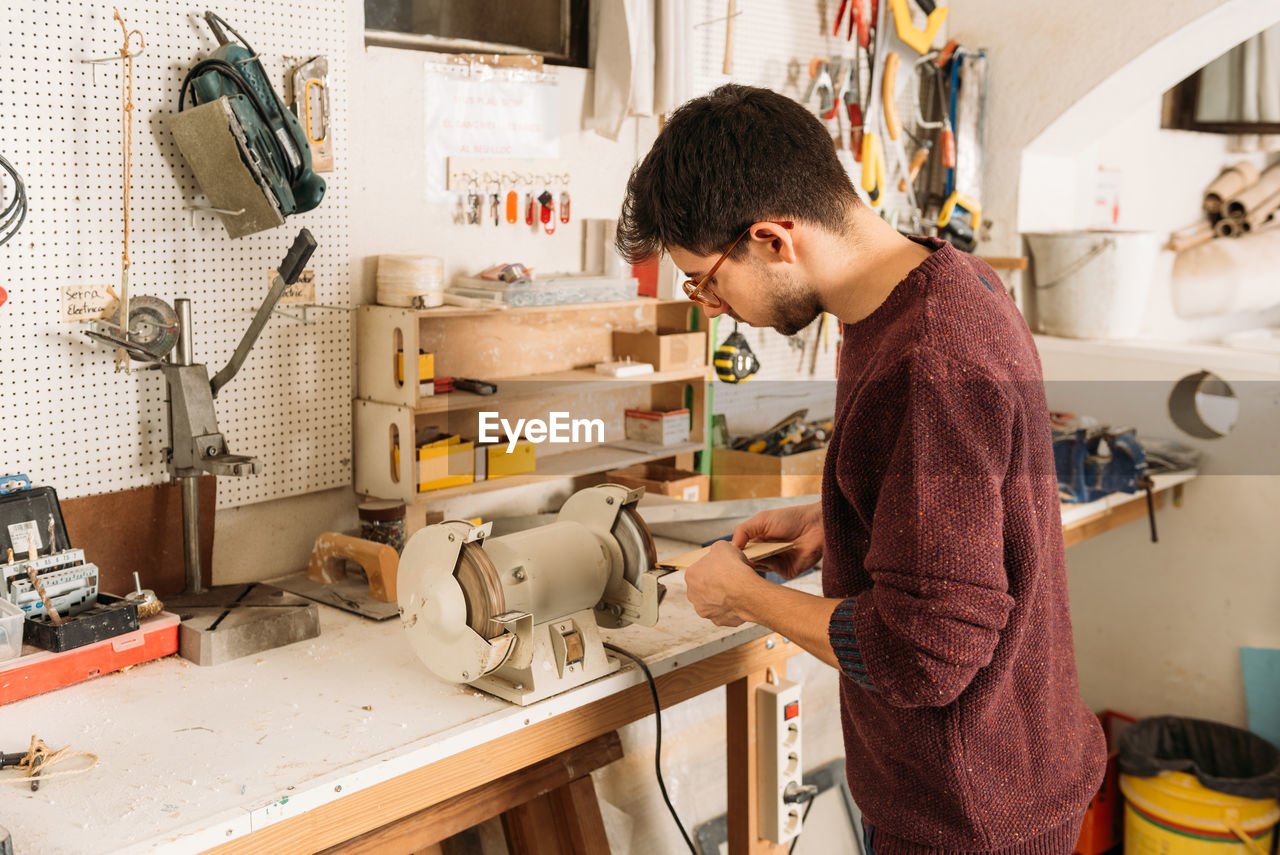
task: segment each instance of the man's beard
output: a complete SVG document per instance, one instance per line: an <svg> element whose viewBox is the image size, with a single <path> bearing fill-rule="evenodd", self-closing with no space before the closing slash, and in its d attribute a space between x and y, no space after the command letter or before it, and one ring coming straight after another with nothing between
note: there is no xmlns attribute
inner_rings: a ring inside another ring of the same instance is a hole
<svg viewBox="0 0 1280 855"><path fill-rule="evenodd" d="M767 271L767 282L766 286L771 313L770 326L782 335L789 336L794 335L814 322L823 310L817 295L812 291L781 272Z"/></svg>

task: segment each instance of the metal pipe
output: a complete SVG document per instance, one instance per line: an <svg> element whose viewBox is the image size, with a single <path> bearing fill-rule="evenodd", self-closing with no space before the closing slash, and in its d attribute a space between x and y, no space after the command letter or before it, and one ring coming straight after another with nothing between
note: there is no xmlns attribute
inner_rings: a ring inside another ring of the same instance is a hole
<svg viewBox="0 0 1280 855"><path fill-rule="evenodd" d="M193 364L193 337L191 327L191 302L189 298L175 298L174 307L179 320L179 333L174 352L173 364L185 366Z"/></svg>
<svg viewBox="0 0 1280 855"><path fill-rule="evenodd" d="M203 592L200 551L199 500L199 475L194 476L183 476L178 478L181 488L183 527L183 540L186 587L184 593L198 594Z"/></svg>

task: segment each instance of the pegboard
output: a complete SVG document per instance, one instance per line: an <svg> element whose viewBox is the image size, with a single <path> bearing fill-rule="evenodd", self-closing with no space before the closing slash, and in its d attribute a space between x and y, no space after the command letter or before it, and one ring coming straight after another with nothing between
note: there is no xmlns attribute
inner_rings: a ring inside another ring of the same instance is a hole
<svg viewBox="0 0 1280 855"><path fill-rule="evenodd" d="M691 15L693 32L690 45L694 94L704 94L727 82L766 87L802 102L809 83L808 67L811 57L851 57L856 42L829 35L839 3L832 0L780 3L763 0L737 0L733 31L733 73L723 74L726 25L724 0L698 0ZM716 382L712 411L725 415L732 434L762 431L793 410L808 407L810 419L834 414L837 325L832 316L821 339L813 374L809 370L809 351L802 356L797 344L812 349L817 333L816 322L790 339L770 329L741 328L762 366L754 379L740 386ZM909 122L916 88L911 66L919 56L890 33L887 49L897 51L901 59L895 102L902 121ZM883 211L907 210L906 194L896 191L898 177L892 153L886 147L886 188ZM861 196L861 170L850 151L836 150ZM726 318L719 323L717 342L724 341L734 326ZM837 121L824 121L833 138L837 135ZM793 81L787 71L793 59L799 70ZM818 111L816 94L805 106L813 113ZM918 9L912 9L918 27L925 23ZM946 39L945 25L935 44L941 45ZM886 14L886 24L892 31L892 14ZM915 149L907 142L907 160Z"/></svg>
<svg viewBox="0 0 1280 855"><path fill-rule="evenodd" d="M0 149L25 177L31 211L20 233L0 250L1 280L10 296L0 313L0 410L5 413L0 472L25 471L66 498L167 482L163 456L169 441L165 384L158 370L115 373L112 350L87 341L77 326L60 321L60 285L120 283L122 238L122 63L85 64L84 59L118 55L123 36L109 0L7 0L0 63ZM269 278L302 226L311 230L319 245L308 267L315 271L317 304L351 305L347 162L347 4L321 0L224 0L216 10L255 47L276 90L286 97L285 72L300 60L323 54L329 58L331 129L337 163L320 206L270 231L232 240L214 215L184 209L207 203L167 128L167 118L176 110L180 83L189 67L217 47L198 6L173 0L118 3L122 17L145 36L146 50L134 60L130 294L192 299L195 359L214 373L224 367L269 288ZM233 453L257 456L264 466L258 476L219 478L218 505L237 506L351 483L352 313L312 309L308 324L274 315L241 370L215 401L220 427Z"/></svg>
<svg viewBox="0 0 1280 855"><path fill-rule="evenodd" d="M809 83L808 68L811 58L852 57L857 43L830 34L840 4L835 0L810 0L782 3L765 0L738 0L733 25L732 75L723 74L726 27L726 4L721 0L697 0L696 9L692 14L692 86L695 94L704 94L725 83L732 82L768 88L803 102ZM918 137L922 132L911 119L916 89L913 65L920 55L896 38L891 10L886 10L887 50L897 52L902 62L896 79L898 115ZM888 140L883 138L887 180L882 211L907 211L907 197L896 189L900 174ZM849 152L837 146L837 153L865 201L865 194L860 187L861 167ZM847 122L823 121L834 139L840 129L847 138ZM913 4L909 4L916 26L924 27L923 13ZM941 46L947 39L947 25L945 21L934 46ZM907 163L916 149L908 138L904 140ZM816 115L819 96L815 94L805 106ZM793 61L799 69L794 78L788 73Z"/></svg>

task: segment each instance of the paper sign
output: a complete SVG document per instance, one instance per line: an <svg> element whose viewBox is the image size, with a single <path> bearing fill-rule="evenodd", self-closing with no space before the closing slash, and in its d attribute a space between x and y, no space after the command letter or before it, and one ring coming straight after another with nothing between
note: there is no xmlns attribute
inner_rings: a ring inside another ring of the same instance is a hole
<svg viewBox="0 0 1280 855"><path fill-rule="evenodd" d="M279 304L313 304L315 300L315 278L313 270L303 270L296 282L288 286L279 300ZM269 275L269 282L273 282L275 277L279 275L278 271L273 270Z"/></svg>
<svg viewBox="0 0 1280 855"><path fill-rule="evenodd" d="M424 99L425 113L425 141L424 152L427 201L439 203L450 199L446 186L447 158L454 157L555 159L559 156L560 120L559 87L553 82L495 77L488 79L460 78L429 69L425 73Z"/></svg>
<svg viewBox="0 0 1280 855"><path fill-rule="evenodd" d="M61 286L62 321L66 322L76 322L113 317L117 310L117 300L108 293L108 286L101 284Z"/></svg>

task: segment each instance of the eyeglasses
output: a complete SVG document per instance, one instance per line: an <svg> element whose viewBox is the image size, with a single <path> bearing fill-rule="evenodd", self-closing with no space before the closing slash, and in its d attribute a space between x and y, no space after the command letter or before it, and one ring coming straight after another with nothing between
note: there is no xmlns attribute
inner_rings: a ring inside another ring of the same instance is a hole
<svg viewBox="0 0 1280 855"><path fill-rule="evenodd" d="M736 247L750 232L752 228L748 228L732 242L728 248L719 258L706 274L696 280L691 278L684 281L683 286L684 293L693 301L709 308L719 308L724 304L714 292L710 290L708 284L724 261L729 257ZM775 224L789 230L794 227L794 223L790 221L777 221Z"/></svg>

